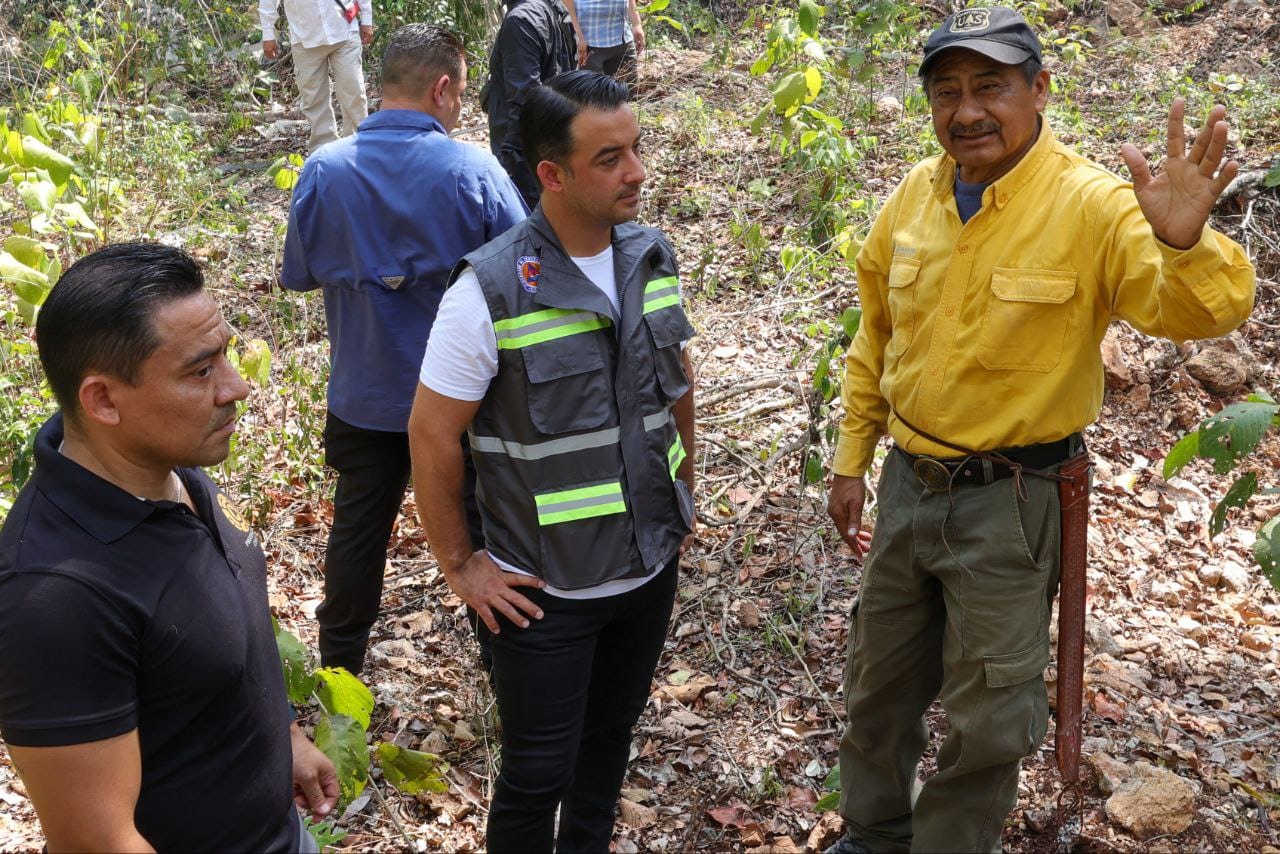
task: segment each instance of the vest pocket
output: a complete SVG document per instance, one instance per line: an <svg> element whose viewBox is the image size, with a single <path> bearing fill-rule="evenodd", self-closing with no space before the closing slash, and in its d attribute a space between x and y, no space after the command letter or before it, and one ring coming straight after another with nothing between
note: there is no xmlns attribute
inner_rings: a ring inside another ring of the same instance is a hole
<svg viewBox="0 0 1280 854"><path fill-rule="evenodd" d="M992 370L1017 370L1049 372L1059 364L1071 313L1070 299L1076 291L1077 277L1075 271L1056 271L994 268L991 280L991 295L980 333L978 359L983 366Z"/></svg>
<svg viewBox="0 0 1280 854"><path fill-rule="evenodd" d="M610 418L610 389L605 373L605 360L596 340L572 335L570 339L546 342L521 348L528 382L528 405L531 420L539 432L550 435L595 429L605 424Z"/></svg>
<svg viewBox="0 0 1280 854"><path fill-rule="evenodd" d="M690 383L684 369L680 344L694 335L694 331L681 309L668 308L643 315L654 347L654 366L662 405L669 405L684 395L690 389Z"/></svg>
<svg viewBox="0 0 1280 854"><path fill-rule="evenodd" d="M898 356L902 355L912 342L914 334L914 299L915 285L921 265L919 260L904 257L894 256L891 263L888 279L887 301L889 305L891 336L887 346L888 351Z"/></svg>

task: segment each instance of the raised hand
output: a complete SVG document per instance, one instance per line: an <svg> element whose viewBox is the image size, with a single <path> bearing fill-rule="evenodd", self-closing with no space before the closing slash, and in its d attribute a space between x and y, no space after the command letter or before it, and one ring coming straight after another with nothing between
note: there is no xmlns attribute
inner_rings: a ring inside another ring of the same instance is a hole
<svg viewBox="0 0 1280 854"><path fill-rule="evenodd" d="M1186 149L1184 124L1185 100L1177 97L1171 107L1168 121L1167 158L1161 171L1154 176L1148 163L1136 146L1128 142L1121 146L1121 152L1132 174L1135 193L1142 211L1157 237L1170 246L1180 249L1190 248L1198 241L1216 201L1238 172L1239 166L1234 160L1222 164L1228 132L1225 106L1216 104L1210 111L1207 122L1198 134L1188 153Z"/></svg>

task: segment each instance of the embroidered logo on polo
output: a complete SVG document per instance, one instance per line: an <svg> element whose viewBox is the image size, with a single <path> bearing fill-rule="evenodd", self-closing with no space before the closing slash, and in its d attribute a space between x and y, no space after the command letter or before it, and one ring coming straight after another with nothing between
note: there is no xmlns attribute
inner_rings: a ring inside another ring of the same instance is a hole
<svg viewBox="0 0 1280 854"><path fill-rule="evenodd" d="M405 276L384 276L380 279L388 288L395 290L399 288L406 278Z"/></svg>
<svg viewBox="0 0 1280 854"><path fill-rule="evenodd" d="M530 294L536 294L541 273L541 262L538 256L525 255L518 258L516 264L517 276L524 291Z"/></svg>
<svg viewBox="0 0 1280 854"><path fill-rule="evenodd" d="M967 9L956 14L950 27L950 31L958 33L979 31L986 30L990 25L990 9Z"/></svg>
<svg viewBox="0 0 1280 854"><path fill-rule="evenodd" d="M223 494L218 492L216 499L219 507L226 518L234 527L243 532L249 532L250 526L240 509Z"/></svg>

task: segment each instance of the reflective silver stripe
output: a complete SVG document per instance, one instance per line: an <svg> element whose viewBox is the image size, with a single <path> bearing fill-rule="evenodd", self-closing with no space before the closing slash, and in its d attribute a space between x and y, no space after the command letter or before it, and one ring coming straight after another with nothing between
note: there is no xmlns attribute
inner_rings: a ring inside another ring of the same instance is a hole
<svg viewBox="0 0 1280 854"><path fill-rule="evenodd" d="M664 409L662 411L645 416L643 423L645 432L647 432L658 429L666 425L671 418L670 409Z"/></svg>
<svg viewBox="0 0 1280 854"><path fill-rule="evenodd" d="M477 452L503 454L515 459L528 460L539 460L551 456L602 447L617 443L620 439L620 428L614 427L587 433L530 444L511 442L492 436L469 435L469 441L473 450ZM658 429L666 425L671 419L670 411L666 409L644 417L643 426L646 432Z"/></svg>
<svg viewBox="0 0 1280 854"><path fill-rule="evenodd" d="M504 454L514 459L537 460L556 455L608 446L617 443L620 437L620 428L614 427L579 435L565 437L532 444L523 444L506 441L498 437L470 435L470 443L474 451Z"/></svg>

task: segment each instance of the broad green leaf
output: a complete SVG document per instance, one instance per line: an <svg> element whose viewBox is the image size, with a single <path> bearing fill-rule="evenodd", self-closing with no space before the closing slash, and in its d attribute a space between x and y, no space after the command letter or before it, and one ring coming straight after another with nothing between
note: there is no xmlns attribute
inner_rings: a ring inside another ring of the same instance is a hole
<svg viewBox="0 0 1280 854"><path fill-rule="evenodd" d="M58 195L57 189L51 181L26 181L19 186L19 196L31 211L47 213L52 211Z"/></svg>
<svg viewBox="0 0 1280 854"><path fill-rule="evenodd" d="M19 280L10 283L13 291L20 300L28 303L34 307L42 306L51 288Z"/></svg>
<svg viewBox="0 0 1280 854"><path fill-rule="evenodd" d="M412 795L421 792L443 793L449 789L444 774L450 766L437 755L405 748L390 742L383 742L378 745L376 752L378 763L382 767L385 779L403 794Z"/></svg>
<svg viewBox="0 0 1280 854"><path fill-rule="evenodd" d="M802 261L807 253L804 248L792 245L787 245L781 251L779 257L780 262L784 270L789 273Z"/></svg>
<svg viewBox="0 0 1280 854"><path fill-rule="evenodd" d="M1257 489L1257 476L1255 472L1250 472L1235 481L1214 509L1211 520L1211 534L1215 536L1221 533L1225 526L1227 513L1231 507L1244 508Z"/></svg>
<svg viewBox="0 0 1280 854"><path fill-rule="evenodd" d="M641 7L638 11L643 14L650 14L666 10L670 4L670 0L655 0L645 6Z"/></svg>
<svg viewBox="0 0 1280 854"><path fill-rule="evenodd" d="M331 714L347 716L355 720L365 729L369 727L374 700L368 689L359 679L344 668L321 668L314 673L317 678L316 693L326 711Z"/></svg>
<svg viewBox="0 0 1280 854"><path fill-rule="evenodd" d="M25 113L22 119L22 129L26 135L33 138L37 141L48 143L50 138L42 120L36 113Z"/></svg>
<svg viewBox="0 0 1280 854"><path fill-rule="evenodd" d="M806 68L803 72L807 88L807 96L804 103L809 103L815 99L821 90L823 79L821 71L811 66Z"/></svg>
<svg viewBox="0 0 1280 854"><path fill-rule="evenodd" d="M96 233L100 231L95 223L84 209L81 203L77 201L54 204L54 210L60 214L68 224L82 227Z"/></svg>
<svg viewBox="0 0 1280 854"><path fill-rule="evenodd" d="M1199 452L1200 434L1199 430L1195 430L1182 437L1169 452L1164 462L1162 474L1164 479L1168 480L1182 470Z"/></svg>
<svg viewBox="0 0 1280 854"><path fill-rule="evenodd" d="M815 805L815 812L820 812L831 811L837 809L839 805L840 794L839 790L825 794Z"/></svg>
<svg viewBox="0 0 1280 854"><path fill-rule="evenodd" d="M50 285L47 275L35 267L20 260L8 249L8 241L6 241L6 249L0 252L0 280L10 283L23 282L49 289Z"/></svg>
<svg viewBox="0 0 1280 854"><path fill-rule="evenodd" d="M245 342L244 350L240 358L239 369L243 377L256 381L258 385L264 388L268 386L270 381L271 353L268 343L261 339L250 339Z"/></svg>
<svg viewBox="0 0 1280 854"><path fill-rule="evenodd" d="M1253 401L1245 401L1228 406L1218 413L1201 423L1198 455L1213 460L1216 474L1224 474L1232 470L1239 459L1255 449L1280 408L1278 404Z"/></svg>
<svg viewBox="0 0 1280 854"><path fill-rule="evenodd" d="M841 787L841 782L839 765L837 764L828 774L824 779L822 784L824 789L830 792L838 792Z"/></svg>
<svg viewBox="0 0 1280 854"><path fill-rule="evenodd" d="M862 312L860 308L850 306L841 314L840 321L844 329L846 334L851 340L855 337L859 327Z"/></svg>
<svg viewBox="0 0 1280 854"><path fill-rule="evenodd" d="M345 715L322 715L315 732L315 745L330 758L334 765L339 781L343 802L349 802L362 792L368 779L369 756L366 742L365 729L356 721Z"/></svg>
<svg viewBox="0 0 1280 854"><path fill-rule="evenodd" d="M21 161L27 166L46 169L57 187L64 188L74 167L74 163L71 159L50 147L44 141L25 135L22 139L23 156Z"/></svg>
<svg viewBox="0 0 1280 854"><path fill-rule="evenodd" d="M660 23L664 23L669 26L678 31L682 31L685 29L684 25L680 21L664 15L652 15L652 20Z"/></svg>
<svg viewBox="0 0 1280 854"><path fill-rule="evenodd" d="M1263 186L1270 188L1280 186L1280 159L1277 160L1263 178Z"/></svg>
<svg viewBox="0 0 1280 854"><path fill-rule="evenodd" d="M775 54L773 50L769 50L755 61L750 67L749 72L752 76L760 76L770 70L776 60Z"/></svg>
<svg viewBox="0 0 1280 854"><path fill-rule="evenodd" d="M1276 516L1264 523L1258 531L1253 550L1254 557L1265 576L1274 588L1280 589L1280 516Z"/></svg>
<svg viewBox="0 0 1280 854"><path fill-rule="evenodd" d="M820 15L820 10L816 3L811 0L800 0L799 7L799 24L802 31L812 37L816 37L818 33L818 26Z"/></svg>
<svg viewBox="0 0 1280 854"><path fill-rule="evenodd" d="M825 471L822 462L821 455L815 451L810 451L806 463L805 474L807 483L812 484L821 482L825 476Z"/></svg>
<svg viewBox="0 0 1280 854"><path fill-rule="evenodd" d="M304 703L308 701L316 686L316 677L311 673L312 663L310 653L297 637L283 628L273 619L275 626L275 638L284 673L285 682L289 700L294 703Z"/></svg>
<svg viewBox="0 0 1280 854"><path fill-rule="evenodd" d="M749 125L750 132L754 135L760 135L773 112L773 110L770 106L766 105L759 112Z"/></svg>
<svg viewBox="0 0 1280 854"><path fill-rule="evenodd" d="M99 120L95 117L88 120L80 127L78 135L79 141L91 158L96 158L100 149L100 132L101 126Z"/></svg>
<svg viewBox="0 0 1280 854"><path fill-rule="evenodd" d="M53 246L26 236L18 235L12 235L4 240L3 248L21 263L31 268L42 271L48 266L49 260L47 253Z"/></svg>
<svg viewBox="0 0 1280 854"><path fill-rule="evenodd" d="M794 109L804 103L808 90L806 74L802 72L794 72L782 78L775 86L773 92L773 103L777 112L784 113Z"/></svg>

